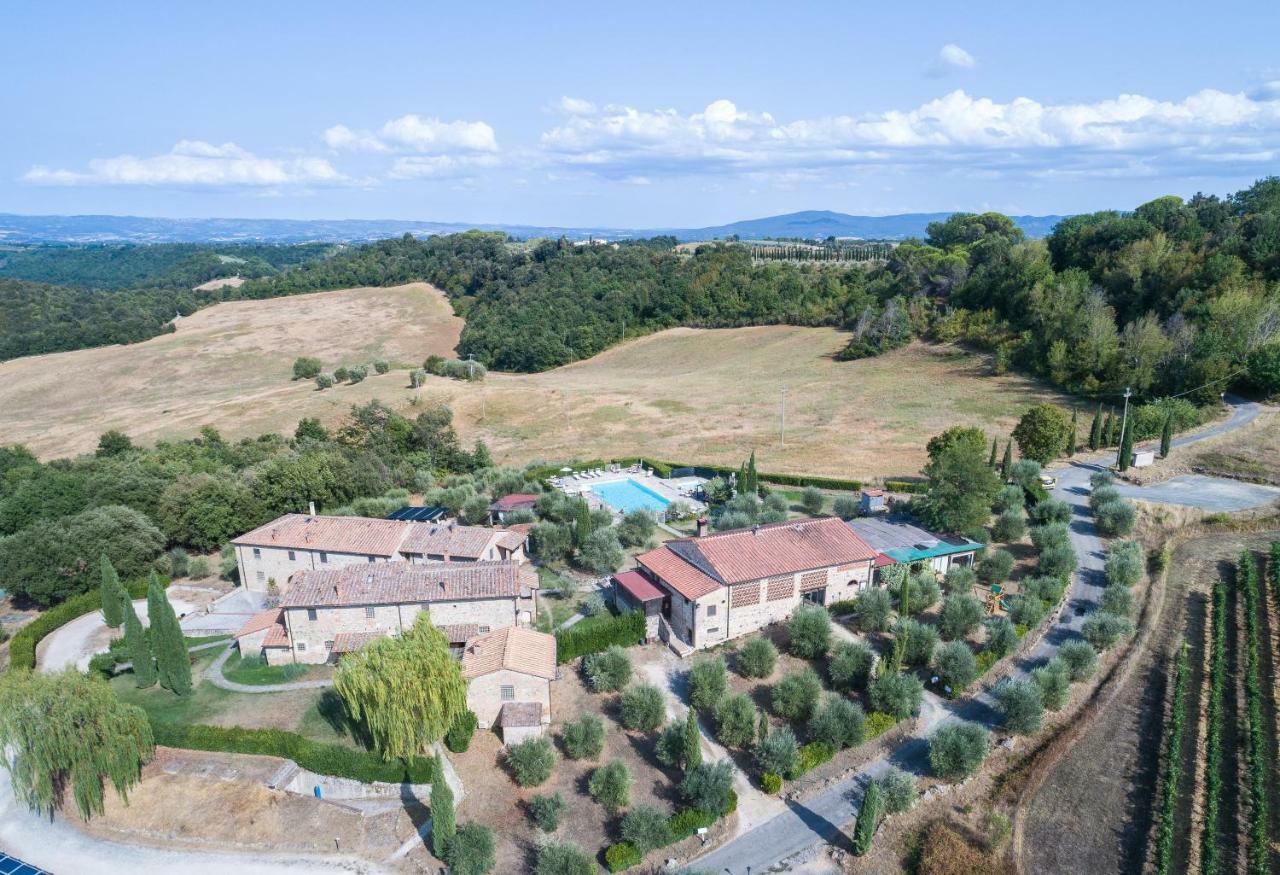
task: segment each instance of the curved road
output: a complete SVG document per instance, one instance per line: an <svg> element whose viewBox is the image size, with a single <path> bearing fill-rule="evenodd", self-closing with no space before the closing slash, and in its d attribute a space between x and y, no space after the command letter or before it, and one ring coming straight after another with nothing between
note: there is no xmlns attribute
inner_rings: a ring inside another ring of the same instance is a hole
<svg viewBox="0 0 1280 875"><path fill-rule="evenodd" d="M696 860L696 868L718 873L772 872L786 870L790 859L801 859L817 843L837 840L843 826L855 818L868 782L882 776L892 765L920 774L927 772L928 738L942 725L964 720L997 729L1001 722L990 694L985 691L961 701L925 709L917 720L917 733L887 755L871 763L856 774L803 802L787 801L788 810ZM1061 610L1037 646L1017 664L1011 676L1023 677L1055 655L1062 643L1078 636L1086 615L1097 606L1103 588L1104 546L1094 527L1088 505L1090 475L1101 468L1100 464L1072 463L1058 474L1058 482L1052 496L1071 505L1070 539L1079 563ZM1249 423L1260 413L1261 405L1228 397L1232 412L1225 421L1174 441L1176 447L1232 431ZM1129 491L1135 497L1159 501L1158 495L1143 495L1144 490Z"/></svg>

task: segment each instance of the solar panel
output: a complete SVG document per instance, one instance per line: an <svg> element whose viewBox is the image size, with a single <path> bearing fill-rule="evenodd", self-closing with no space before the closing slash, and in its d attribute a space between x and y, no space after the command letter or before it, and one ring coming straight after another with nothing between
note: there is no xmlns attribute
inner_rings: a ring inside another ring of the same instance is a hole
<svg viewBox="0 0 1280 875"><path fill-rule="evenodd" d="M447 514L447 509L438 506L416 507L402 507L388 515L387 520L429 522L439 519Z"/></svg>
<svg viewBox="0 0 1280 875"><path fill-rule="evenodd" d="M23 862L0 851L0 875L53 875L47 871Z"/></svg>

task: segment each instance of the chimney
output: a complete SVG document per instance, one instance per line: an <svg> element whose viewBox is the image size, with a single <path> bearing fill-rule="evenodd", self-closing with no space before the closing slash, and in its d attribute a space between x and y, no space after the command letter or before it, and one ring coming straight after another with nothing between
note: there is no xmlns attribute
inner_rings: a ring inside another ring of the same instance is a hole
<svg viewBox="0 0 1280 875"><path fill-rule="evenodd" d="M309 510L309 515L313 517L316 515L315 503L312 501L308 504Z"/></svg>
<svg viewBox="0 0 1280 875"><path fill-rule="evenodd" d="M699 517L696 522L696 537L700 538L706 535L708 522L706 516L702 517Z"/></svg>
<svg viewBox="0 0 1280 875"><path fill-rule="evenodd" d="M340 598L340 592L339 587L336 583L333 588L333 593L335 598Z"/></svg>
<svg viewBox="0 0 1280 875"><path fill-rule="evenodd" d="M753 535L758 534L760 528L759 524L754 524L752 527L752 531Z"/></svg>

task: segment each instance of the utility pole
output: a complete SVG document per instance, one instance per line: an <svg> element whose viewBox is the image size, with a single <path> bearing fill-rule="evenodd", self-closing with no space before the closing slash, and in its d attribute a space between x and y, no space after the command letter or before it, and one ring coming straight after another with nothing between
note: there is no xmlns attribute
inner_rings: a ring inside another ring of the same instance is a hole
<svg viewBox="0 0 1280 875"><path fill-rule="evenodd" d="M468 361L468 379L469 381L474 379L474 353L469 354Z"/></svg>
<svg viewBox="0 0 1280 875"><path fill-rule="evenodd" d="M1127 424L1127 410L1129 398L1131 397L1131 391L1130 387L1126 387L1124 394L1124 404L1122 418L1122 425L1120 433L1120 446L1117 451L1117 465L1123 471L1127 465L1121 465L1120 454L1123 450Z"/></svg>
<svg viewBox="0 0 1280 875"><path fill-rule="evenodd" d="M788 388L784 383L781 392L781 445L785 450L786 426L786 403Z"/></svg>

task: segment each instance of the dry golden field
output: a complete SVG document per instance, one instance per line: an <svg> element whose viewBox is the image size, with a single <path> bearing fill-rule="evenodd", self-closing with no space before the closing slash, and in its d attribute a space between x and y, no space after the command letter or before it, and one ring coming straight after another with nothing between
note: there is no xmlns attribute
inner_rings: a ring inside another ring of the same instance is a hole
<svg viewBox="0 0 1280 875"><path fill-rule="evenodd" d="M737 464L753 449L766 470L863 477L916 474L925 457L926 439L955 423L1006 434L1025 406L1055 394L1030 380L1012 375L991 378L986 358L951 347L917 344L875 359L840 363L831 358L845 343L835 329L773 326L736 329L672 329L622 345L589 360L537 375L494 374L478 385L431 377L418 403L448 402L465 441L483 437L499 459L514 462L643 454L659 458ZM353 405L375 397L412 415L414 397L404 369L319 393L312 384L289 382L292 359L299 354L317 355L330 368L382 356L407 368L431 353L449 354L462 327L441 296L420 283L392 289L363 289L221 305L184 320L178 332L137 345L50 355L0 364L0 442L25 442L44 457L88 451L107 428L120 428L141 441L192 434L209 423L231 438L292 429L299 417L317 416L330 425ZM788 397L785 447L779 433L783 389Z"/></svg>

